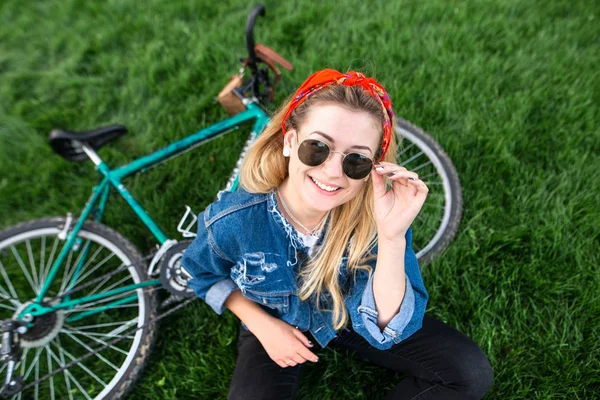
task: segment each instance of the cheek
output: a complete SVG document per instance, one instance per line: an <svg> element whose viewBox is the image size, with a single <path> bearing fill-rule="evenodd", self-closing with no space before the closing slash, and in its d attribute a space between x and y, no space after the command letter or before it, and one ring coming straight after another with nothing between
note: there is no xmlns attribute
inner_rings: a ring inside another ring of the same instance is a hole
<svg viewBox="0 0 600 400"><path fill-rule="evenodd" d="M362 189L363 187L366 183L361 180L358 181L349 179L348 181L350 182L348 187L347 189L348 197L354 198Z"/></svg>
<svg viewBox="0 0 600 400"><path fill-rule="evenodd" d="M291 179L293 180L302 179L302 177L306 172L309 168L297 159L291 159L288 168L288 175L289 173Z"/></svg>

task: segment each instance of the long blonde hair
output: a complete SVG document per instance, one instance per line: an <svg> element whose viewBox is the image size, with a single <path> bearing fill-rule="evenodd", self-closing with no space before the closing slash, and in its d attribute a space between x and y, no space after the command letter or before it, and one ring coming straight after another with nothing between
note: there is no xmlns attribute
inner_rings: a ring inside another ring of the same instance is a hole
<svg viewBox="0 0 600 400"><path fill-rule="evenodd" d="M323 244L316 253L299 272L299 288L298 295L301 301L309 299L315 292L317 307L320 311L320 298L326 289L331 296L333 303L333 316L334 329L338 330L345 326L348 321L348 314L345 307L339 281L341 259L347 254L347 275L355 278L357 270L365 270L371 275L372 269L366 263L368 254L375 244L376 229L373 211L373 191L370 176L359 192L354 198L332 210L328 229L323 240ZM282 156L284 137L281 127L282 120L291 103L291 97L275 114L269 124L249 150L240 170L240 184L247 191L253 193L269 193L279 187L288 175L288 159ZM293 111L286 122L287 126L297 130L304 121L311 107L320 105L333 104L352 110L367 112L376 118L382 127L384 117L383 110L379 102L360 86L348 86L334 84L320 90L307 99ZM395 162L396 144L395 134L393 134L384 161ZM378 160L381 154L380 149L373 159ZM380 145L383 135L383 127L380 131Z"/></svg>

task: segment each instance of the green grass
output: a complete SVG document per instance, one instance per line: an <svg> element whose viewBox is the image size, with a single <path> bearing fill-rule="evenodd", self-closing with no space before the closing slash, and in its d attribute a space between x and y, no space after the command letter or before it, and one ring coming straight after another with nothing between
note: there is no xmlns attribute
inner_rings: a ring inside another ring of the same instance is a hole
<svg viewBox="0 0 600 400"><path fill-rule="evenodd" d="M362 70L377 77L390 92L396 113L429 131L451 156L462 179L465 215L458 235L446 253L422 271L430 296L428 311L473 338L489 356L496 375L489 399L600 398L600 278L599 274L600 178L600 72L600 3L591 1L371 1L346 0L342 2L266 1L267 17L258 23L257 40L279 51L296 66L282 78L276 105L313 71L325 67ZM237 59L244 55L243 27L250 5L245 2L184 1L28 2L5 0L0 5L0 228L33 218L81 210L97 177L90 163L71 164L51 153L46 134L55 126L75 130L116 123L127 125L129 134L99 152L110 165L121 165L226 116L213 98L238 67ZM163 322L157 347L132 399L196 398L225 398L235 361L236 317L229 312L220 317L199 301ZM231 135L126 181L135 196L171 237L186 203L199 210L209 203L227 175L245 137ZM326 348L318 365L311 365L301 383L300 399L380 398L401 376ZM119 199L109 207L106 222L128 236L144 253L153 248L154 240Z"/></svg>

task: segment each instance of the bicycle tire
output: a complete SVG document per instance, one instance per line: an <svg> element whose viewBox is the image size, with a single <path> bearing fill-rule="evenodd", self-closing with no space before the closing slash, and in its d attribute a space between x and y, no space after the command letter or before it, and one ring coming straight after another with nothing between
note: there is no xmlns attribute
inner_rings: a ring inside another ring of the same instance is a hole
<svg viewBox="0 0 600 400"><path fill-rule="evenodd" d="M67 371L59 373L54 377L64 377L63 387L57 388L50 379L21 394L27 398L67 398L122 399L126 397L139 377L156 340L158 328L153 324L146 324L157 316L158 299L155 290L151 289L137 289L134 293L138 301L137 305L123 304L69 324L69 317L80 315L76 312L92 311L92 304L76 306L66 311L51 313L54 317L41 316L34 320L34 326L20 338L25 345L24 354L15 371L32 372L33 364L37 364L35 374L43 377L45 372L51 372L54 364L58 367L72 361L72 357L78 358L105 343L112 338L137 326L146 325L131 334L123 334L125 339L91 357L70 367ZM34 298L33 293L42 285L51 264L50 247L60 249L58 234L64 228L65 218L56 217L35 220L4 229L0 234L0 300L5 303L8 294L19 299L17 303ZM72 249L61 278L59 273L49 294L56 296L66 292L70 278L67 273L74 253L80 251L80 258L86 261L87 270L83 268L75 286L94 279L95 274L106 274L106 268L115 272L114 265L130 265L108 279L103 277L99 285L85 294L110 290L109 284L115 286L114 278L125 284L147 280L146 267L141 255L134 245L117 232L107 226L86 220L78 236L85 245ZM108 381L106 386L98 388L97 380L92 380L84 367L91 371L103 382ZM131 319L125 322L102 322L113 317L116 312L120 318ZM81 327L81 323L89 324L92 317L103 323ZM23 267L26 263L31 267L28 281ZM25 350L40 354L31 358L31 365L26 365L30 355ZM116 372L112 371L119 359L123 359ZM21 257L21 266L15 253L20 255L25 252L27 257ZM41 326L55 333L41 333ZM13 312L4 307L0 311L5 314ZM90 249L84 259L82 248ZM11 302L12 307L20 310L16 303ZM91 265L97 258L104 261ZM29 384L26 378L23 385ZM48 247L44 246L49 238ZM102 299L98 302L102 308ZM16 395L12 399L22 398ZM20 267L22 274L17 274ZM81 371L86 372L82 378ZM107 364L99 363L99 359Z"/></svg>
<svg viewBox="0 0 600 400"><path fill-rule="evenodd" d="M418 217L413 223L413 244L421 267L425 266L444 251L457 234L461 220L463 203L461 186L458 174L450 158L442 148L429 134L419 127L404 119L396 117L395 131L400 145L396 162L409 170L417 172L420 178L428 185L429 191L428 197ZM433 180L436 176L442 179L440 183ZM422 154L428 161L423 161ZM416 148L420 151L410 150ZM410 142L407 146L406 141Z"/></svg>

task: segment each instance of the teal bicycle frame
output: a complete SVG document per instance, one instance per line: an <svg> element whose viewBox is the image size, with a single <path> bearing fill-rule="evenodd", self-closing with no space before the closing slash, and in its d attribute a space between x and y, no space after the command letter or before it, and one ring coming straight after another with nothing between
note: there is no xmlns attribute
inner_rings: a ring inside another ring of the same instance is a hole
<svg viewBox="0 0 600 400"><path fill-rule="evenodd" d="M62 248L34 302L24 309L19 316L20 321L24 315L39 316L62 309L70 309L75 306L98 300L126 292L150 286L160 285L160 280L151 280L130 285L102 293L75 299L65 296L65 300L58 304L46 306L41 303L45 297L62 264L73 246L80 245L81 239L76 237L86 221L92 214L98 222L102 218L110 192L110 188L114 187L162 246L168 239L166 235L130 193L120 181L126 177L146 169L209 141L254 120L250 141L254 139L263 129L269 121L268 117L256 103L252 102L246 105L246 110L234 116L195 133L147 156L143 157L117 169L111 170L108 165L101 160L97 164L97 170L103 177L99 185L94 188L90 198L72 230L68 234L66 242ZM66 321L70 322L75 321L125 303L134 301L138 297L134 295L116 300L96 309L71 315ZM85 261L89 247L89 242L82 250L82 255L74 270L66 291L71 290L79 277L79 273ZM235 170L232 182L228 190L233 191L237 189L238 183L237 169Z"/></svg>

